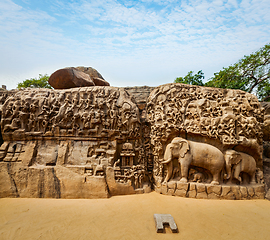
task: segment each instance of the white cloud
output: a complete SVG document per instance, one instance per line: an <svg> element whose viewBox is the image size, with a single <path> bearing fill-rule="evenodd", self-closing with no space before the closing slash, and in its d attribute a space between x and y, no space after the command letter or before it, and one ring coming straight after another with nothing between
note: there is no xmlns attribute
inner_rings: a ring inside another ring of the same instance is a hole
<svg viewBox="0 0 270 240"><path fill-rule="evenodd" d="M188 1L160 0L126 1L122 4L115 0L85 1L54 1L49 7L50 11L43 10L33 10L29 1L26 9L10 0L1 0L0 6L0 53L2 57L0 61L0 77L1 83L11 78L15 88L15 81L21 81L25 78L34 77L27 74L51 73L61 67L82 65L95 67L106 77L111 79L113 85L155 85L162 84L167 79L171 81L176 77L185 74L191 70L197 71L202 69L208 78L223 67L233 63L242 57L258 49L268 42L270 37L270 8L268 0L252 0L248 1L224 0L200 0Z"/></svg>

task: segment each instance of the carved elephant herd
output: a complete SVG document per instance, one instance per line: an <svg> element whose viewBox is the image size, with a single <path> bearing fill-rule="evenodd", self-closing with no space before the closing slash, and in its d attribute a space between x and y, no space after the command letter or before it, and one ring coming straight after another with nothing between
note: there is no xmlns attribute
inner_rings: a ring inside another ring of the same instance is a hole
<svg viewBox="0 0 270 240"><path fill-rule="evenodd" d="M227 150L224 154L217 148L211 145L187 140L180 137L175 137L166 147L162 164L167 166L167 173L165 177L163 182L168 182L172 178L173 170L173 159L177 158L180 166L181 173L181 177L180 182L185 183L188 181L188 177L190 166L200 167L209 171L213 177L211 184L218 185L221 181L222 173L224 173L224 179L228 182L226 183L231 183L233 179L237 179L241 184L242 180L240 176L240 172L245 172L249 176L249 180L246 180L251 184L256 184L255 176L256 172L256 163L255 159L251 156L245 153L236 151L231 149Z"/></svg>

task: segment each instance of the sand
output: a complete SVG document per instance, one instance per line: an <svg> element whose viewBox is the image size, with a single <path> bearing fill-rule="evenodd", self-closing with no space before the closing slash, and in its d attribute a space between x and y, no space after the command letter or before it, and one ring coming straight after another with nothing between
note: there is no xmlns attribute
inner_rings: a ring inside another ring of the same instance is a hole
<svg viewBox="0 0 270 240"><path fill-rule="evenodd" d="M66 239L145 239L201 239L270 239L270 201L264 200L247 200L243 201L217 200L201 200L167 196L153 192L149 194L122 196L118 196L107 199L12 199L9 198L0 199L0 239ZM179 233L172 233L168 228L165 233L156 233L153 215L155 213L168 213L173 216L179 229Z"/></svg>

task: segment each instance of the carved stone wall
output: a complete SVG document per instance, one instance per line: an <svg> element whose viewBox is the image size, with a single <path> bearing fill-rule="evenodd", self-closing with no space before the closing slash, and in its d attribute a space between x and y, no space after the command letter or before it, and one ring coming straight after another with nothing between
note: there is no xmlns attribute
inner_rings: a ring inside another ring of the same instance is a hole
<svg viewBox="0 0 270 240"><path fill-rule="evenodd" d="M206 184L221 185L218 196L223 198L224 192L233 192L234 199L251 198L258 196L262 197L263 180L262 165L262 129L264 110L254 95L238 90L208 88L181 84L167 84L158 87L149 95L147 106L147 113L151 128L150 135L154 158L154 165L153 176L155 180L154 186L157 191L164 194L179 195L180 190L186 193L181 193L182 196L197 197L200 192L204 192L205 199L210 193ZM258 194L242 196L239 191L247 191L240 187L254 186L259 187ZM195 182L200 183L196 188ZM231 158L236 160L228 160Z"/></svg>
<svg viewBox="0 0 270 240"><path fill-rule="evenodd" d="M138 108L131 98L123 89L111 87L88 87L65 90L30 89L18 92L12 97L7 99L2 108L2 117L1 126L4 142L0 148L1 182L1 196L36 197L87 198L96 197L106 197L113 195L149 192L151 190L148 169L148 162L150 151L148 126L142 125ZM130 156L124 154L125 145L129 145Z"/></svg>
<svg viewBox="0 0 270 240"><path fill-rule="evenodd" d="M114 195L150 192L152 188L159 193L176 196L199 198L230 199L250 199L265 198L262 152L264 111L256 97L251 94L238 90L216 89L180 84L167 84L155 88L145 87L119 88L107 86L86 87L61 90L37 89L28 89L7 95L2 102L1 129L4 142L0 148L0 197L102 198Z"/></svg>

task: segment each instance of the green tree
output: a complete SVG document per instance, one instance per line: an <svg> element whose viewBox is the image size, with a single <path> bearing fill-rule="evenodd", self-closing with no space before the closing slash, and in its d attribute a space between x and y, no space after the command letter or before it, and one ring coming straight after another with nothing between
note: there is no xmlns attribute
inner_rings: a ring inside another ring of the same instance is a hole
<svg viewBox="0 0 270 240"><path fill-rule="evenodd" d="M179 77L174 80L175 83L182 83L186 84L195 85L204 86L204 83L202 81L205 77L204 78L204 74L201 69L199 72L194 75L193 76L193 71L189 71L187 75L184 77Z"/></svg>
<svg viewBox="0 0 270 240"><path fill-rule="evenodd" d="M32 78L24 80L22 83L18 83L17 87L18 89L30 87L31 88L47 88L52 89L52 88L48 82L49 77L46 73L45 75L39 74L39 77L37 78Z"/></svg>
<svg viewBox="0 0 270 240"><path fill-rule="evenodd" d="M240 89L252 93L256 94L259 99L264 101L266 100L270 100L270 44L266 44L266 45L254 53L250 54L249 56L245 56L236 63L226 68L224 68L219 72L214 74L214 75L204 86L223 88Z"/></svg>

